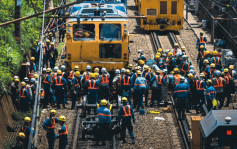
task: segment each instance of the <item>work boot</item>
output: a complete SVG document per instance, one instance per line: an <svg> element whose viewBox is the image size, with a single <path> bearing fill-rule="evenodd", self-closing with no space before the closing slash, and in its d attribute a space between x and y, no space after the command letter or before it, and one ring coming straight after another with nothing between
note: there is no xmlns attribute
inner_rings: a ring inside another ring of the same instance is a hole
<svg viewBox="0 0 237 149"><path fill-rule="evenodd" d="M132 142L133 146L135 143L135 139L133 137Z"/></svg>

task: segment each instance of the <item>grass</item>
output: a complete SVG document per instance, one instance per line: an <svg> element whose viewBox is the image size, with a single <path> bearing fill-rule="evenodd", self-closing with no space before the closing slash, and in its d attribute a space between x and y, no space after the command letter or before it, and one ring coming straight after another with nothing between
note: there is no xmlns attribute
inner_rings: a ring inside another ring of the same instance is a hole
<svg viewBox="0 0 237 149"><path fill-rule="evenodd" d="M64 42L60 42L62 43L59 43L58 50L58 51L59 56L63 48L64 44Z"/></svg>

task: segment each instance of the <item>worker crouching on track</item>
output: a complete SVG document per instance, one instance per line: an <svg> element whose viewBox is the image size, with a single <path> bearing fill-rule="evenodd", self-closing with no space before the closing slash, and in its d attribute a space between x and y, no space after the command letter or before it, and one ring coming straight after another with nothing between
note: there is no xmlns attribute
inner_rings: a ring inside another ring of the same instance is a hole
<svg viewBox="0 0 237 149"><path fill-rule="evenodd" d="M122 77L122 82L121 80L122 88L122 92L123 90L122 95L124 97L126 97L130 105L131 103L131 90L132 80L130 76L130 71L131 70L127 69L125 71L125 76Z"/></svg>
<svg viewBox="0 0 237 149"><path fill-rule="evenodd" d="M68 132L68 128L65 124L66 120L65 116L60 116L59 119L59 123L61 127L61 128L58 132L57 138L59 138L59 149L65 149L67 144L68 144L68 140L67 138Z"/></svg>
<svg viewBox="0 0 237 149"><path fill-rule="evenodd" d="M26 149L27 149L30 135L33 135L34 137L34 130L32 130L30 126L31 118L29 117L25 117L24 120L24 125L21 127L20 132L24 133L25 136L23 141L24 147Z"/></svg>
<svg viewBox="0 0 237 149"><path fill-rule="evenodd" d="M188 92L187 94L189 88L187 84L183 83L185 82L185 78L183 77L180 78L180 83L177 85L176 86L174 92L174 98L178 99L177 100L177 107L178 115L179 119L183 119L185 118L185 114L186 102L188 96Z"/></svg>
<svg viewBox="0 0 237 149"><path fill-rule="evenodd" d="M100 98L101 100L103 99L107 99L108 101L109 97L109 80L110 76L107 72L106 68L103 68L101 69L102 75L99 76L99 80L101 85L100 88Z"/></svg>
<svg viewBox="0 0 237 149"><path fill-rule="evenodd" d="M207 108L209 112L213 107L213 100L217 99L216 98L216 91L212 84L212 82L209 78L206 82L207 86L206 96L207 102Z"/></svg>
<svg viewBox="0 0 237 149"><path fill-rule="evenodd" d="M50 117L47 118L42 125L45 130L47 131L47 135L48 143L49 147L47 148L52 149L54 148L55 136L56 136L54 131L55 127L55 124L58 123L59 123L59 119L55 118L56 112L56 110L51 110L50 113Z"/></svg>
<svg viewBox="0 0 237 149"><path fill-rule="evenodd" d="M123 143L127 143L125 139L126 135L126 127L128 130L132 140L132 144L135 144L134 134L133 130L132 121L133 120L134 125L135 123L135 118L133 108L132 106L128 104L128 101L126 97L123 97L122 100L123 106L120 107L119 114L119 122L122 118L121 133L121 138L123 141Z"/></svg>
<svg viewBox="0 0 237 149"><path fill-rule="evenodd" d="M96 145L98 145L100 140L102 141L102 145L104 146L105 144L106 146L105 141L107 139L109 138L106 136L110 136L109 133L110 133L111 117L111 112L106 108L107 102L105 99L102 99L100 104L101 106L97 109L97 113L99 121L98 132L96 136L97 142L96 140Z"/></svg>

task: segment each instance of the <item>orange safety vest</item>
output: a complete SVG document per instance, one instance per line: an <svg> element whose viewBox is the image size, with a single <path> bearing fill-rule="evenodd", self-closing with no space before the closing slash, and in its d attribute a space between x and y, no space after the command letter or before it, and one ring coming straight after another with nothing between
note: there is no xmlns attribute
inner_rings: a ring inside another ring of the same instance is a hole
<svg viewBox="0 0 237 149"><path fill-rule="evenodd" d="M175 86L180 83L180 75L175 75L174 78L175 79L174 84Z"/></svg>
<svg viewBox="0 0 237 149"><path fill-rule="evenodd" d="M54 129L55 127L55 119L50 119L51 125L52 126L47 126L48 129Z"/></svg>
<svg viewBox="0 0 237 149"><path fill-rule="evenodd" d="M85 74L85 81L91 80L90 79L90 77L91 73L88 74L90 75Z"/></svg>
<svg viewBox="0 0 237 149"><path fill-rule="evenodd" d="M126 83L126 80L124 76L123 81L123 85L129 86L130 84L130 78L129 76Z"/></svg>
<svg viewBox="0 0 237 149"><path fill-rule="evenodd" d="M131 112L130 105L127 105L123 107L124 115L123 113L122 117L126 117L131 116ZM126 107L128 107L128 110L126 110Z"/></svg>
<svg viewBox="0 0 237 149"><path fill-rule="evenodd" d="M161 75L159 79L157 74L156 79L156 80L159 82L157 83L161 85L162 83L162 77Z"/></svg>
<svg viewBox="0 0 237 149"><path fill-rule="evenodd" d="M22 98L26 98L25 91L25 89L23 89L22 93L20 90L20 97Z"/></svg>
<svg viewBox="0 0 237 149"><path fill-rule="evenodd" d="M120 74L119 78L118 82L117 82L120 87L121 85L121 78L122 76Z"/></svg>
<svg viewBox="0 0 237 149"><path fill-rule="evenodd" d="M189 71L190 62L186 62L188 63L188 70L186 71L183 69L183 68L186 63L183 64L182 67L181 71L186 72L188 72Z"/></svg>
<svg viewBox="0 0 237 149"><path fill-rule="evenodd" d="M205 41L203 36L200 36L199 41L199 45L201 43L205 44Z"/></svg>
<svg viewBox="0 0 237 149"><path fill-rule="evenodd" d="M90 83L93 81L89 80L89 85L88 89L98 89L98 87L95 87L96 82L94 80L93 82L95 83ZM93 84L93 85L92 86L92 84Z"/></svg>
<svg viewBox="0 0 237 149"><path fill-rule="evenodd" d="M49 83L47 84L51 83L46 80L47 76L45 75L43 78L43 83Z"/></svg>
<svg viewBox="0 0 237 149"><path fill-rule="evenodd" d="M220 58L218 57L217 56L218 60L216 63L216 58L214 56L214 61L215 65L220 65Z"/></svg>
<svg viewBox="0 0 237 149"><path fill-rule="evenodd" d="M109 83L108 75L105 74L105 78L104 80L104 75L101 76L102 82L101 80L101 84Z"/></svg>
<svg viewBox="0 0 237 149"><path fill-rule="evenodd" d="M220 77L220 83L219 81L216 77L216 82L218 84L213 87L223 87L223 78Z"/></svg>
<svg viewBox="0 0 237 149"><path fill-rule="evenodd" d="M226 79L226 84L228 85L230 80L229 76L224 76L225 81Z"/></svg>
<svg viewBox="0 0 237 149"><path fill-rule="evenodd" d="M169 66L172 59L169 59L167 62L167 66Z"/></svg>
<svg viewBox="0 0 237 149"><path fill-rule="evenodd" d="M206 70L208 66L208 64L203 72L206 76L207 75Z"/></svg>
<svg viewBox="0 0 237 149"><path fill-rule="evenodd" d="M173 54L175 57L176 54L175 49L173 49Z"/></svg>
<svg viewBox="0 0 237 149"><path fill-rule="evenodd" d="M68 133L68 129L66 125L65 126L66 130L63 132L58 134L61 136L62 135L67 135Z"/></svg>
<svg viewBox="0 0 237 149"><path fill-rule="evenodd" d="M204 87L200 87L203 85L201 85L203 81L201 80L197 80L196 83L196 89L199 90L204 90Z"/></svg>
<svg viewBox="0 0 237 149"><path fill-rule="evenodd" d="M53 82L53 81L57 75L57 73L54 73L54 75L50 74L51 82L52 84Z"/></svg>
<svg viewBox="0 0 237 149"><path fill-rule="evenodd" d="M57 78L55 78L55 86L63 86L64 84L62 82L62 76L59 77L59 83Z"/></svg>
<svg viewBox="0 0 237 149"><path fill-rule="evenodd" d="M74 73L75 72L71 71L68 77L69 79L73 79L74 77Z"/></svg>

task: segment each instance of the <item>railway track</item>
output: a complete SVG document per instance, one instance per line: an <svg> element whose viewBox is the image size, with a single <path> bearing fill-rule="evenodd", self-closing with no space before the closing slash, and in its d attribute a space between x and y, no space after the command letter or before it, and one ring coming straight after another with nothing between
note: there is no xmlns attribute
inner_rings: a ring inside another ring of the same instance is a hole
<svg viewBox="0 0 237 149"><path fill-rule="evenodd" d="M164 49L162 50L172 49L172 48L174 45L174 43L178 43L181 48L181 43L178 39L174 33L170 32L169 32L165 35L157 35L157 33L153 32L151 34L151 40L153 44L154 50L158 48L158 47ZM190 129L187 119L187 117L185 117L185 120L179 120L178 118L178 114L176 106L176 104L175 100L174 100L172 95L170 93L169 98L170 100L172 105L174 117L175 117L179 130L179 131L181 135L183 144L185 149L189 149L190 147L189 131Z"/></svg>

